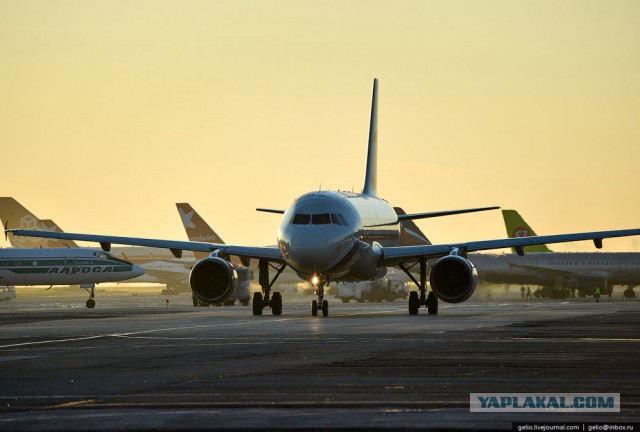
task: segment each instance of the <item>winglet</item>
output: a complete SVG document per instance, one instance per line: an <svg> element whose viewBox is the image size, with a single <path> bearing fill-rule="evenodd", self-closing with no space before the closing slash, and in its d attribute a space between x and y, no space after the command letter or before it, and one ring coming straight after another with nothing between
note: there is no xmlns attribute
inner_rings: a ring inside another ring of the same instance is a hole
<svg viewBox="0 0 640 432"><path fill-rule="evenodd" d="M365 181L362 194L377 196L377 89L378 79L374 79L371 111L367 158L366 167Z"/></svg>

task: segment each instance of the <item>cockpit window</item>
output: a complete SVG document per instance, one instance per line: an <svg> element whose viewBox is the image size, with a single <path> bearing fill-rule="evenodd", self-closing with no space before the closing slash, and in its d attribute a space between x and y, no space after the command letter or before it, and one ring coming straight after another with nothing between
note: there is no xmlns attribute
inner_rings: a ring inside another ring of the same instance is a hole
<svg viewBox="0 0 640 432"><path fill-rule="evenodd" d="M348 223L345 217L341 214L331 213L333 214L326 213L321 214L295 214L293 219L292 224L303 225L312 224L317 225L332 224L344 226L348 226Z"/></svg>
<svg viewBox="0 0 640 432"><path fill-rule="evenodd" d="M294 224L305 225L310 223L311 215L307 214L296 214L292 222Z"/></svg>
<svg viewBox="0 0 640 432"><path fill-rule="evenodd" d="M333 224L340 225L348 226L348 224L346 221L346 220L342 214L331 214L331 219Z"/></svg>
<svg viewBox="0 0 640 432"><path fill-rule="evenodd" d="M331 224L330 215L327 213L323 214L318 214L312 215L312 222L314 225L327 224Z"/></svg>
<svg viewBox="0 0 640 432"><path fill-rule="evenodd" d="M132 263L126 260L122 259L116 257L110 253L106 252L94 252L94 256L101 258L104 258L110 261L117 262L124 264L132 265L130 264Z"/></svg>

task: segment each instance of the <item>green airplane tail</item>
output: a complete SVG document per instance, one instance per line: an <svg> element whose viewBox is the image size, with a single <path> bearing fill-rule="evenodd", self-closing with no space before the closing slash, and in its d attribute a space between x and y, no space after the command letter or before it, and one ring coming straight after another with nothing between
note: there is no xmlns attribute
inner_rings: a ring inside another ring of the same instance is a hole
<svg viewBox="0 0 640 432"><path fill-rule="evenodd" d="M516 210L502 210L503 217L507 232L508 238L535 236L537 235L524 220ZM545 245L535 245L533 246L526 246L524 249L525 253L544 252L553 252ZM515 248L511 250L515 253Z"/></svg>

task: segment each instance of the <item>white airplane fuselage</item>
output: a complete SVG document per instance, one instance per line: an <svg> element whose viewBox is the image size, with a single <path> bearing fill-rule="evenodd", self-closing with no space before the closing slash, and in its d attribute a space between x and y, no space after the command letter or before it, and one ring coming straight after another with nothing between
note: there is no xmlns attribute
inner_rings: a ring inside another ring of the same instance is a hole
<svg viewBox="0 0 640 432"><path fill-rule="evenodd" d="M100 250L80 248L69 248L17 249L0 249L0 285L48 285L91 284L105 282L115 282L130 279L142 275L144 272L142 268L124 260L117 259L110 254Z"/></svg>
<svg viewBox="0 0 640 432"><path fill-rule="evenodd" d="M278 246L285 262L305 279L315 276L324 281L360 281L376 279L384 276L387 269L376 266L380 255L379 246L396 246L400 235L400 226L397 215L392 206L384 200L376 196L348 192L320 191L305 194L296 199L293 205L286 211L280 224L278 236Z"/></svg>

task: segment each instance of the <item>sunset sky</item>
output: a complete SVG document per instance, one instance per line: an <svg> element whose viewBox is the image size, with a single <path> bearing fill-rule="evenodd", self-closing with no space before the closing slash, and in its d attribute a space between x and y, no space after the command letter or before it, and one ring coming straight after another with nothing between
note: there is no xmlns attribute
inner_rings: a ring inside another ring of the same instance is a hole
<svg viewBox="0 0 640 432"><path fill-rule="evenodd" d="M640 227L640 1L301 1L157 1L14 1L0 0L0 145L2 150L0 196L12 196L41 218L51 218L66 231L175 239L186 239L174 202L190 202L228 244L274 245L280 216L255 212L256 207L286 209L297 195L316 189L362 190L373 77L379 78L378 194L410 213L495 205L519 210L539 234ZM434 243L505 237L499 211L417 221ZM605 250L639 250L640 238L605 241ZM555 250L593 250L589 243L574 243Z"/></svg>

